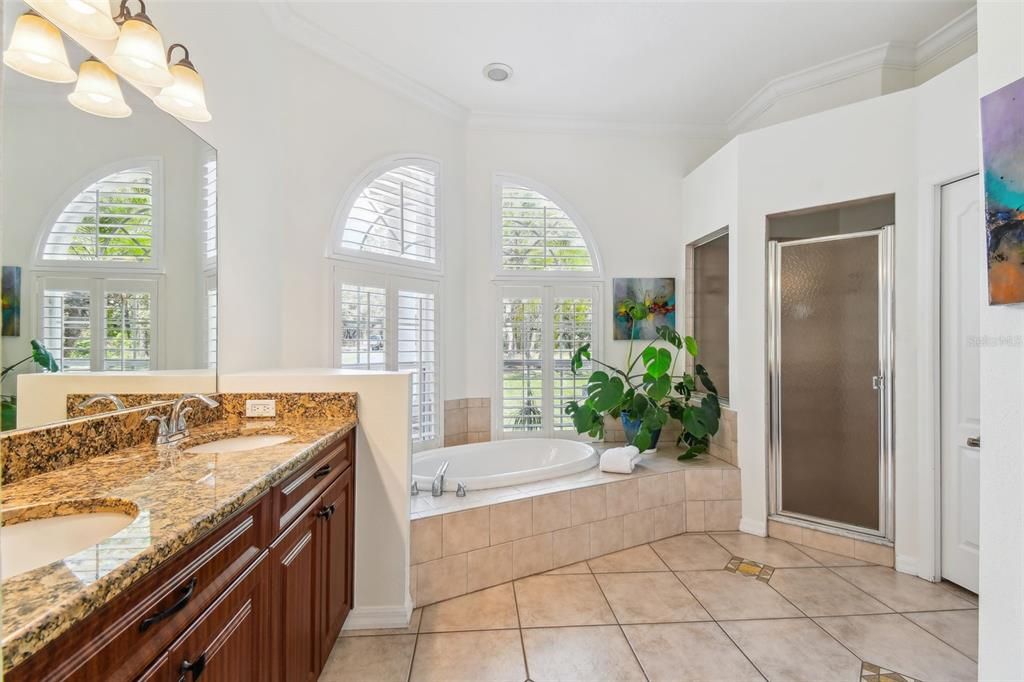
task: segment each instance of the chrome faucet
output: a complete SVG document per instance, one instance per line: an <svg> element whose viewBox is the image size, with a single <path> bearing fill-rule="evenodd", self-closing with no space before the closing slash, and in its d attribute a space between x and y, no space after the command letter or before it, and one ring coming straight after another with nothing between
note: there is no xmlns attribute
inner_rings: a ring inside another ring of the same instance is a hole
<svg viewBox="0 0 1024 682"><path fill-rule="evenodd" d="M438 497L443 496L445 475L447 469L449 465L449 461L445 460L438 469L432 482L431 493L433 497Z"/></svg>
<svg viewBox="0 0 1024 682"><path fill-rule="evenodd" d="M169 416L153 415L146 417L147 422L154 421L158 422L157 445L164 445L186 438L189 434L186 418L193 408L184 404L192 400L198 400L208 407L213 408L219 406L218 402L202 394L196 393L187 393L175 400Z"/></svg>
<svg viewBox="0 0 1024 682"><path fill-rule="evenodd" d="M77 406L78 409L84 409L102 400L108 400L113 403L116 410L125 410L126 406L122 400L117 395L110 393L97 393L82 401Z"/></svg>

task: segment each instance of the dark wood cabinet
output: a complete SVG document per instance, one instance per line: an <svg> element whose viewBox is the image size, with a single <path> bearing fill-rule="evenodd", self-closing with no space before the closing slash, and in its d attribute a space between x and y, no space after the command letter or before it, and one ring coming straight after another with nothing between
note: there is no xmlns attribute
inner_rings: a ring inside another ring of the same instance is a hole
<svg viewBox="0 0 1024 682"><path fill-rule="evenodd" d="M149 576L3 676L11 682L73 680L144 680L148 682L235 682L315 682L352 607L354 552L354 433L350 434L192 545L159 566Z"/></svg>

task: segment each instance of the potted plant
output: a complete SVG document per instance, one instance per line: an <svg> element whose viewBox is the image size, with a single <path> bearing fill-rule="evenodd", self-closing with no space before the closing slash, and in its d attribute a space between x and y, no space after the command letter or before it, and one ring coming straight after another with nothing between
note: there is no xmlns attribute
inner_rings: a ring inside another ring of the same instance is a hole
<svg viewBox="0 0 1024 682"><path fill-rule="evenodd" d="M10 366L3 368L0 374L0 384L17 367L31 360L48 372L59 372L59 366L49 351L36 338L30 341L32 353L28 356ZM17 406L16 395L0 395L0 430L9 430L15 428Z"/></svg>
<svg viewBox="0 0 1024 682"><path fill-rule="evenodd" d="M572 417L577 433L586 433L596 438L604 437L605 416L622 420L628 441L642 452L656 445L661 430L670 419L678 421L683 428L676 445L686 448L678 459L690 459L708 451L711 437L718 431L721 412L717 389L703 366L696 363L693 374L683 371L676 373L679 357L683 350L696 359L698 352L697 342L692 336L682 337L671 326L663 325L657 328L657 338L651 341L635 356L631 337L624 371L592 357L589 342L577 349L571 358L571 369L575 375L582 369L585 359L604 369L595 369L587 380L585 400L566 403L565 412ZM649 313L645 305L627 302L627 308L634 319L641 319ZM674 350L654 345L659 339L670 345Z"/></svg>

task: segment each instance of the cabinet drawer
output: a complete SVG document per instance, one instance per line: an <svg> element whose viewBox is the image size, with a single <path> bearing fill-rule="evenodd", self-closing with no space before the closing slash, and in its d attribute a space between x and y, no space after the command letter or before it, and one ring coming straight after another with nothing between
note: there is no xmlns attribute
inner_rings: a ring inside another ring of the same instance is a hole
<svg viewBox="0 0 1024 682"><path fill-rule="evenodd" d="M288 526L352 463L353 445L351 436L347 436L319 456L308 466L293 475L275 488L277 500L278 520L275 532L279 532Z"/></svg>
<svg viewBox="0 0 1024 682"><path fill-rule="evenodd" d="M265 495L256 503L227 521L210 535L168 562L125 594L10 672L7 680L132 680L234 580L239 577L260 553L269 541L270 495Z"/></svg>

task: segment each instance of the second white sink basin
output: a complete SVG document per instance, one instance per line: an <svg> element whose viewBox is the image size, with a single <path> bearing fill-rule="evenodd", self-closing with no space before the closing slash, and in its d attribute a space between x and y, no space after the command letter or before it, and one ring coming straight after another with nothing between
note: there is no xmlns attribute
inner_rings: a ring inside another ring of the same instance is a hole
<svg viewBox="0 0 1024 682"><path fill-rule="evenodd" d="M98 512L51 517L7 525L0 528L0 579L4 579L73 555L111 537L131 524L135 517L120 512Z"/></svg>
<svg viewBox="0 0 1024 682"><path fill-rule="evenodd" d="M225 453L252 450L281 444L292 440L292 436L280 435L254 435L229 438L198 445L185 450L186 453L197 454Z"/></svg>

